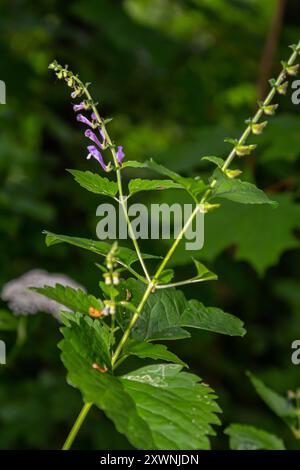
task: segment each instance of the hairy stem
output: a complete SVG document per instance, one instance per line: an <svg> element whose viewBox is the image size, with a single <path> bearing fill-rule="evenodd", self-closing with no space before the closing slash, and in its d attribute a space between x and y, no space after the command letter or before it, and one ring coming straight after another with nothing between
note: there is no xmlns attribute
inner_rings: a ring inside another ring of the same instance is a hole
<svg viewBox="0 0 300 470"><path fill-rule="evenodd" d="M86 403L82 408L70 432L62 448L62 450L68 450L71 448L72 444L78 433L89 411L92 406L92 403Z"/></svg>

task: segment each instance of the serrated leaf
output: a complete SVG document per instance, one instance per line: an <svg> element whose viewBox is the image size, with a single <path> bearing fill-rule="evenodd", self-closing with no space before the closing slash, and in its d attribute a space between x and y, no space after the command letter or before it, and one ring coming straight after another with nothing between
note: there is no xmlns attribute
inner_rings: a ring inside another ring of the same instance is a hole
<svg viewBox="0 0 300 470"><path fill-rule="evenodd" d="M90 171L85 171L75 170L68 170L74 177L76 182L82 187L95 194L100 194L112 197L116 196L118 192L118 187L117 183L99 175Z"/></svg>
<svg viewBox="0 0 300 470"><path fill-rule="evenodd" d="M215 185L211 194L210 200L217 198L223 198L228 199L232 201L244 204L271 204L277 206L277 202L270 200L266 194L262 190L258 189L255 185L247 182L242 181L236 178L230 178L225 175L222 171L218 169L213 173L213 177L216 181L216 185Z"/></svg>
<svg viewBox="0 0 300 470"><path fill-rule="evenodd" d="M300 206L293 201L290 194L276 195L276 199L280 206L275 210L268 205L254 205L246 207L227 202L222 203L222 210L214 212L206 218L205 227L206 234L204 247L201 252L202 259L212 261L225 249L232 246L236 246L234 253L235 259L249 262L261 276L267 268L277 263L281 254L287 250L299 247L299 242L293 230L300 227ZM222 230L222 236L220 236L220 226Z"/></svg>
<svg viewBox="0 0 300 470"><path fill-rule="evenodd" d="M243 322L233 315L223 312L221 309L213 307L205 307L199 300L189 300L180 320L180 325L183 327L187 327L201 329L217 333L233 336L245 336L246 331L243 327Z"/></svg>
<svg viewBox="0 0 300 470"><path fill-rule="evenodd" d="M69 315L68 320L68 325L61 328L62 333L67 341L70 342L75 351L88 362L90 369L95 362L101 367L111 369L111 356L110 349L112 345L112 336L109 327L104 323L97 319L95 320L90 317L77 314L73 321Z"/></svg>
<svg viewBox="0 0 300 470"><path fill-rule="evenodd" d="M58 345L62 351L62 360L68 371L68 381L80 390L85 401L97 405L114 423L117 430L125 435L133 446L143 450L156 449L176 449L180 450L191 449L208 449L210 445L208 436L214 434L212 424L219 424L219 420L216 414L220 412L212 390L206 385L200 382L199 377L181 371L181 366L161 364L140 369L121 377L113 376L108 371L103 373L91 367L95 361L101 364L103 351L99 345L99 335L95 335L94 326L95 322L89 326L84 320L92 320L87 317L82 317L79 325L73 321L71 325L62 329L65 339Z"/></svg>
<svg viewBox="0 0 300 470"><path fill-rule="evenodd" d="M89 308L92 307L99 310L103 309L103 304L101 300L93 296L88 294L81 289L75 289L69 286L57 284L54 286L45 286L41 288L31 288L31 290L43 295L65 306L71 310L75 312L80 312L85 314L89 314Z"/></svg>
<svg viewBox="0 0 300 470"><path fill-rule="evenodd" d="M220 309L212 307L206 307L200 302L196 300L187 301L182 291L172 288L158 290L150 296L136 324L132 334L133 339L140 341L146 341L188 338L190 335L185 328L197 328L209 331L236 336L243 336L245 333L242 322L234 316L224 312ZM131 301L136 306L142 297L145 288L140 282L130 278L126 283L126 288L132 296Z"/></svg>
<svg viewBox="0 0 300 470"><path fill-rule="evenodd" d="M164 290L159 290L149 297L139 318L132 333L132 338L141 341L163 340L189 338L190 334L180 326L180 317L186 305L186 300L183 293L174 289L168 289ZM126 283L126 287L132 296L131 302L136 306L139 302L143 294L144 290L143 284L130 278Z"/></svg>
<svg viewBox="0 0 300 470"><path fill-rule="evenodd" d="M1 309L0 312L0 331L12 331L16 329L18 325L18 318L14 317L12 313L6 310Z"/></svg>
<svg viewBox="0 0 300 470"><path fill-rule="evenodd" d="M248 373L250 380L256 391L260 397L276 415L284 420L288 424L292 423L297 417L296 409L291 402L287 398L282 396L268 387L260 380L251 373Z"/></svg>
<svg viewBox="0 0 300 470"><path fill-rule="evenodd" d="M170 170L162 165L158 164L152 160L144 162L136 162L128 161L124 163L123 167L147 168L169 178L179 185L183 189L184 189L192 196L195 201L199 201L199 200L206 190L207 186L204 181L199 178L184 177L175 172Z"/></svg>
<svg viewBox="0 0 300 470"><path fill-rule="evenodd" d="M81 342L82 337L80 330L72 328L63 328L63 332L65 339L58 344L62 352L61 356L64 364L68 372L68 379L69 383L80 390L83 396L85 402L93 403L105 413L107 417L113 421L118 431L126 435L132 445L138 448L147 450L154 448L154 444L149 426L144 421L137 413L136 406L134 402L124 388L120 380L109 373L102 373L92 367L95 355L95 351L91 349L90 344L88 344L88 356L85 350L87 341L89 343L90 335ZM96 352L99 350L97 344L93 343L96 348Z"/></svg>
<svg viewBox="0 0 300 470"><path fill-rule="evenodd" d="M92 240L88 239L55 234L51 232L45 231L42 233L46 234L46 245L49 246L60 243L66 243L82 248L100 255L105 257L110 252L111 248L111 244L101 241ZM128 248L118 246L115 255L116 262L126 267L130 266L138 260L136 252ZM143 254L143 259L156 259L161 257L153 255L147 254Z"/></svg>
<svg viewBox="0 0 300 470"><path fill-rule="evenodd" d="M153 190L157 191L171 189L182 189L182 186L175 182L171 180L157 180L137 179L131 179L128 186L130 196L139 192L144 191L149 191Z"/></svg>
<svg viewBox="0 0 300 470"><path fill-rule="evenodd" d="M141 368L122 377L121 381L125 389L135 403L139 414L148 425L152 433L155 449L170 450L205 450L210 449L209 435L215 435L211 424L221 424L216 414L221 411L215 401L215 396L212 390L201 382L201 378L186 372L181 372L181 365L164 365L160 364Z"/></svg>
<svg viewBox="0 0 300 470"><path fill-rule="evenodd" d="M282 440L276 436L265 431L252 426L245 425L241 424L232 424L224 431L230 438L230 449L233 450L285 450L285 446Z"/></svg>
<svg viewBox="0 0 300 470"><path fill-rule="evenodd" d="M187 367L185 363L173 353L169 351L165 345L148 343L146 342L140 342L133 340L129 340L124 349L124 354L129 356L130 355L134 355L140 358L150 358L156 360L163 360L167 362L171 362Z"/></svg>

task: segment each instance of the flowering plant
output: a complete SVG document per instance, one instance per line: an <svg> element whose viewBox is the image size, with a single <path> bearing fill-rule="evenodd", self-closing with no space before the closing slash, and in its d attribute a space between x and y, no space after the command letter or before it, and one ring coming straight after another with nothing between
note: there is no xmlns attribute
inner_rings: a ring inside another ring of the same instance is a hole
<svg viewBox="0 0 300 470"><path fill-rule="evenodd" d="M117 200L123 211L134 250L114 244L46 232L46 242L48 246L58 243L68 243L105 257L103 265L99 265L104 278L99 283L101 295L93 296L80 289L60 285L35 288L36 291L66 306L69 311L61 313L63 339L59 345L62 352L62 360L68 372L68 382L81 391L84 405L67 438L63 448L70 448L90 408L94 405L101 409L114 423L118 431L125 435L133 446L144 449L210 449L209 436L215 434L212 425L220 425L219 408L214 391L198 377L184 370L189 368L182 360L157 341L176 340L190 337L189 329L195 328L232 336L243 336L245 332L242 321L218 308L207 307L197 300L187 300L183 292L177 288L186 284L215 280L217 276L199 261L195 260L196 273L193 278L178 282L172 280L174 273L167 266L178 245L199 212L207 213L220 207L220 200L227 199L244 204L277 204L253 184L238 179L241 170L229 168L235 157L248 157L257 145L247 143L248 136L261 134L268 123L262 117L274 115L278 105L272 102L276 94L285 94L288 86L287 78L296 74L299 66L295 63L300 51L300 44L292 46L293 52L288 61L283 63L279 77L270 81L271 90L253 117L246 121L247 126L240 139L227 139L232 148L227 158L203 157L217 167L208 181L197 178L186 178L156 163L152 160L142 163L125 159L123 148L112 141L107 129L110 120L102 117L89 91L89 85L82 82L78 76L55 61L49 65L59 79L64 80L70 88L72 100L79 100L73 107L77 120L86 126L84 136L93 143L87 147L87 159L93 157L100 165L100 174L88 171L70 170L76 181L87 190ZM153 274L149 273L148 260L158 257L141 252L127 210L126 201L133 185L136 192L150 190L176 188L186 191L194 200L195 208ZM131 180L127 195L124 189L122 175L127 167L148 168L169 179L163 180ZM131 355L160 362L118 376L118 367ZM101 172L115 176L115 180L103 176ZM141 269L134 267L138 262Z"/></svg>

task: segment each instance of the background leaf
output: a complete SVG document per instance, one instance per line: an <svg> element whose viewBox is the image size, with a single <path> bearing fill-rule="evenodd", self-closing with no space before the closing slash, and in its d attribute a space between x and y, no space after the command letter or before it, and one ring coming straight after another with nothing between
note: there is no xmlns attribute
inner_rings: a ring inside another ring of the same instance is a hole
<svg viewBox="0 0 300 470"><path fill-rule="evenodd" d="M285 446L282 440L276 436L265 431L251 426L240 424L232 424L224 431L230 438L230 448L233 450L285 450Z"/></svg>

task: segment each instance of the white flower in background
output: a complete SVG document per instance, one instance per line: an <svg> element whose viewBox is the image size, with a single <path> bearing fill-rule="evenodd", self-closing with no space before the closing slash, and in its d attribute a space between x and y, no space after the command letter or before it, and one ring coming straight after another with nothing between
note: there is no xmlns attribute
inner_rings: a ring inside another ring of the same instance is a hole
<svg viewBox="0 0 300 470"><path fill-rule="evenodd" d="M1 299L9 303L8 305L12 312L17 315L22 315L35 314L39 312L45 312L54 315L57 319L61 310L69 310L64 306L38 293L29 290L30 287L35 287L54 286L58 284L69 286L76 289L80 288L85 290L85 288L67 276L62 274L54 273L50 273L44 270L36 269L28 272L4 285L1 294Z"/></svg>

